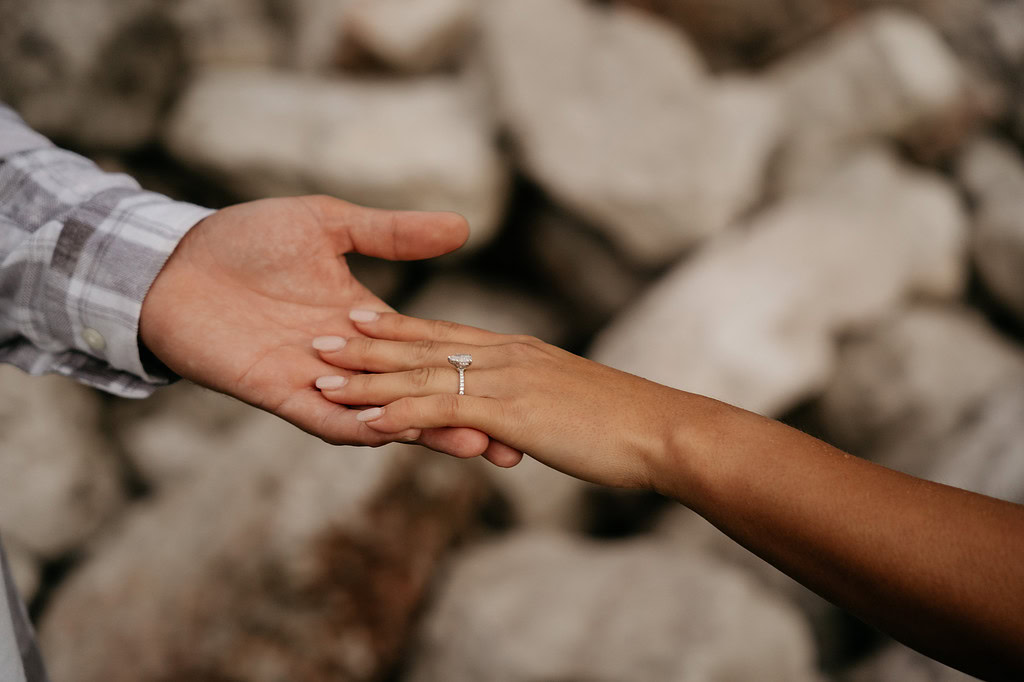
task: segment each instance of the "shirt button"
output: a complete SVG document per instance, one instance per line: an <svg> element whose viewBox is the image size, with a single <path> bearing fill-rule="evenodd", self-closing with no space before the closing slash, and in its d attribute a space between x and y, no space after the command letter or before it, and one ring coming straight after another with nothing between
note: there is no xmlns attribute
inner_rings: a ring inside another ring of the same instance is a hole
<svg viewBox="0 0 1024 682"><path fill-rule="evenodd" d="M105 349L106 345L106 341L100 332L92 328L85 328L82 332L82 337L86 344L94 351L99 352Z"/></svg>

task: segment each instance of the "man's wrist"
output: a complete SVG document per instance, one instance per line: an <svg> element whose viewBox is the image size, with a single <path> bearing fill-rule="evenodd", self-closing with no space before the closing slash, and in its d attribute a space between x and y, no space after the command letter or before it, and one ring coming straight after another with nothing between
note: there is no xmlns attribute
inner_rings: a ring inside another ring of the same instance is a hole
<svg viewBox="0 0 1024 682"><path fill-rule="evenodd" d="M191 228L211 213L209 209L173 201L159 195L141 191L123 199L99 224L90 237L95 243L86 245L82 250L91 254L90 275L71 290L78 292L79 304L69 308L77 311L71 321L78 349L101 359L114 368L139 377L149 383L162 384L176 378L159 363L146 364L140 343L139 328L143 302L154 282L180 241Z"/></svg>

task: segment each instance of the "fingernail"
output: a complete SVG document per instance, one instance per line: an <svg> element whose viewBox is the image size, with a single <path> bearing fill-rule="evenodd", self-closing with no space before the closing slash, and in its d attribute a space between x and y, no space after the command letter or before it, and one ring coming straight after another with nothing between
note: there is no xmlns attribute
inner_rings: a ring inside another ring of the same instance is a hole
<svg viewBox="0 0 1024 682"><path fill-rule="evenodd" d="M313 339L312 345L315 350L323 352L331 352L341 350L346 345L347 340L341 337L333 336L324 336Z"/></svg>
<svg viewBox="0 0 1024 682"><path fill-rule="evenodd" d="M315 383L316 387L321 390L336 390L342 388L348 383L348 378L341 376L325 376L317 379Z"/></svg>
<svg viewBox="0 0 1024 682"><path fill-rule="evenodd" d="M384 412L383 408L375 407L360 412L356 417L358 421L363 422L373 421L383 416Z"/></svg>
<svg viewBox="0 0 1024 682"><path fill-rule="evenodd" d="M350 311L349 316L350 320L357 322L369 323L378 320L380 316L376 311L355 309Z"/></svg>
<svg viewBox="0 0 1024 682"><path fill-rule="evenodd" d="M415 431L404 434L401 438L402 441L409 443L416 442L420 436L420 431Z"/></svg>

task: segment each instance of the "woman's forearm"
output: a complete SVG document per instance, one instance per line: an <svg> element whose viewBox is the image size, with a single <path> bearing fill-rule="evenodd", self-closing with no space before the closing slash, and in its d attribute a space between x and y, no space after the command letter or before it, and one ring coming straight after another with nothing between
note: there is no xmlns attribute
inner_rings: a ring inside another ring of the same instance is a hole
<svg viewBox="0 0 1024 682"><path fill-rule="evenodd" d="M679 394L679 424L671 431L653 477L659 490L689 506L741 544L812 589L923 653L966 671L990 679L1021 679L1024 672L1024 507L904 475L847 454L781 423L699 396Z"/></svg>

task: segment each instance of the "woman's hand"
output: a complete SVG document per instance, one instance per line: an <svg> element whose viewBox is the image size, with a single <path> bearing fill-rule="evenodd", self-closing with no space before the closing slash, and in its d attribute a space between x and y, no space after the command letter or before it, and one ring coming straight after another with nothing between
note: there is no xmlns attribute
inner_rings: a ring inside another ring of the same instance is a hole
<svg viewBox="0 0 1024 682"><path fill-rule="evenodd" d="M324 361L345 370L360 370L367 374L322 377L316 384L330 401L345 405L382 405L362 412L357 418L383 434L456 425L477 429L563 472L598 484L632 488L651 488L652 472L678 417L670 408L680 392L590 361L530 337L503 335L446 322L421 320L392 313L353 311L351 318L359 332L370 338L350 338L341 349L319 354ZM465 374L465 396L458 395L458 373L448 362L448 355L470 353L474 359Z"/></svg>

